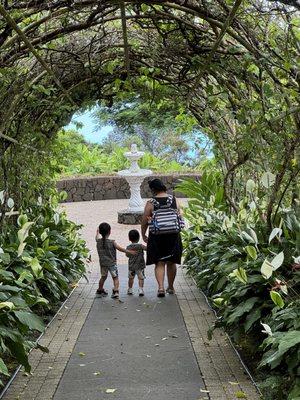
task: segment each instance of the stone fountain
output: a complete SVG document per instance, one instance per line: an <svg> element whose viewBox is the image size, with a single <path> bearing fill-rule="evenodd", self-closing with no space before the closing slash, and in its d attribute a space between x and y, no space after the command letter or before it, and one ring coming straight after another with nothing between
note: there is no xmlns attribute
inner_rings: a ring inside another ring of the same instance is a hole
<svg viewBox="0 0 300 400"><path fill-rule="evenodd" d="M129 184L130 188L130 197L128 207L127 209L122 211L118 212L118 222L124 224L140 224L144 208L144 202L141 197L140 188L141 184L146 177L152 174L152 170L140 169L138 164L138 160L144 155L144 152L138 150L136 144L131 144L131 151L125 153L125 157L129 160L131 164L129 169L123 170L118 172L118 175L126 179Z"/></svg>

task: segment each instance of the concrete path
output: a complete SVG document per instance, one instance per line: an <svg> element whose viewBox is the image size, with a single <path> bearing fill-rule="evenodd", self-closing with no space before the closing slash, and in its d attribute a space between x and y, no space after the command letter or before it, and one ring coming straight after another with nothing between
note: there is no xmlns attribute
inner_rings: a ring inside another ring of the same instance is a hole
<svg viewBox="0 0 300 400"><path fill-rule="evenodd" d="M127 245L127 232L131 227L117 224L117 210L125 207L126 201L122 200L107 201L72 203L64 205L70 218L84 225L82 232L91 251L93 261L88 270L88 283L83 278L45 333L39 342L50 349L49 354L34 350L30 356L34 374L28 376L20 372L4 396L5 400L22 399L31 400L65 400L69 399L96 400L108 399L127 400L136 398L146 400L206 400L228 400L240 398L255 400L259 398L255 388L246 374L236 354L222 331L216 331L213 340L209 342L206 333L214 318L202 295L195 286L192 280L186 276L180 267L176 284L177 296L168 296L163 299L156 298L156 286L153 274L153 267L148 267L144 298L126 295L127 268L125 255L119 255L119 268L121 279L121 302L95 296L99 272L94 240L96 227L102 220L112 224L112 237L122 245ZM107 288L111 289L111 281L108 280Z"/></svg>

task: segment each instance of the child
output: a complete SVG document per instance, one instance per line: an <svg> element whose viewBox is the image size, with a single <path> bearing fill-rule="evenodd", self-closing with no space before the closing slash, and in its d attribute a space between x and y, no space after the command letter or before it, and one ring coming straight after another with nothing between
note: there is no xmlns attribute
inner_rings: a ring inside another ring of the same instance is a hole
<svg viewBox="0 0 300 400"><path fill-rule="evenodd" d="M113 280L112 298L117 299L119 298L119 283L117 263L116 250L123 252L129 255L135 255L138 253L134 251L128 251L120 246L113 240L109 238L111 231L111 227L108 223L104 222L100 224L96 234L96 242L99 259L101 270L101 277L99 282L99 286L96 293L106 297L108 293L104 290L104 284L107 278L109 271ZM101 239L99 235L101 235Z"/></svg>
<svg viewBox="0 0 300 400"><path fill-rule="evenodd" d="M140 238L140 233L136 230L130 230L128 235L130 240L132 244L128 245L126 249L129 253L131 249L136 251L136 255L128 254L128 263L129 270L128 275L128 289L127 294L132 296L133 292L132 288L134 281L135 275L139 276L138 277L139 285L139 296L144 296L144 292L143 288L144 286L144 282L145 274L144 276L145 262L143 251L147 248L142 244L138 243Z"/></svg>

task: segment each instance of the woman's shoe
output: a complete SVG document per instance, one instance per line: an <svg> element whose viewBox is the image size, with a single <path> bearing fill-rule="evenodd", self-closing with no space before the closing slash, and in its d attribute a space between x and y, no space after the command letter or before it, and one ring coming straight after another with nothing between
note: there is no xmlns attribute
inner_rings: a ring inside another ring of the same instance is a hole
<svg viewBox="0 0 300 400"><path fill-rule="evenodd" d="M171 295L175 294L175 292L174 288L170 289L172 288L167 288L166 290L166 294L167 293Z"/></svg>
<svg viewBox="0 0 300 400"><path fill-rule="evenodd" d="M113 288L111 298L115 299L119 299L119 291L118 290L114 290Z"/></svg>
<svg viewBox="0 0 300 400"><path fill-rule="evenodd" d="M107 296L108 294L108 292L103 289L97 289L96 292L96 294L103 296Z"/></svg>
<svg viewBox="0 0 300 400"><path fill-rule="evenodd" d="M158 297L165 297L165 290L163 289L158 289L157 296Z"/></svg>

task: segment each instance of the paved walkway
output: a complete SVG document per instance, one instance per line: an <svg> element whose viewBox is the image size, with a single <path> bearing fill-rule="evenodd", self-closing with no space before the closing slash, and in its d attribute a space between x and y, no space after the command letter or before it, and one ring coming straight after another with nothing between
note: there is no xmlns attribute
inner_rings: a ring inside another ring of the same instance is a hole
<svg viewBox="0 0 300 400"><path fill-rule="evenodd" d="M96 400L108 399L127 400L136 398L144 400L205 400L228 400L242 398L253 400L260 398L245 372L237 356L222 331L216 331L213 340L209 342L206 333L214 318L202 295L197 289L191 279L186 277L183 270L179 268L177 282L177 296L168 296L163 299L156 298L156 286L152 267L148 267L145 287L146 297L126 296L127 269L125 256L121 254L119 258L121 285L121 302L95 296L99 269L96 255L94 238L97 225L102 221L109 221L112 226L112 235L121 245L126 245L129 226L118 225L116 215L118 209L125 208L126 201L122 200L88 202L65 204L70 218L84 225L82 232L91 251L93 261L87 274L89 281L82 279L49 327L39 342L50 349L49 354L35 350L29 355L34 371L29 377L20 372L4 396L5 400L22 399L31 400L65 400L69 399ZM112 285L108 280L107 289Z"/></svg>

